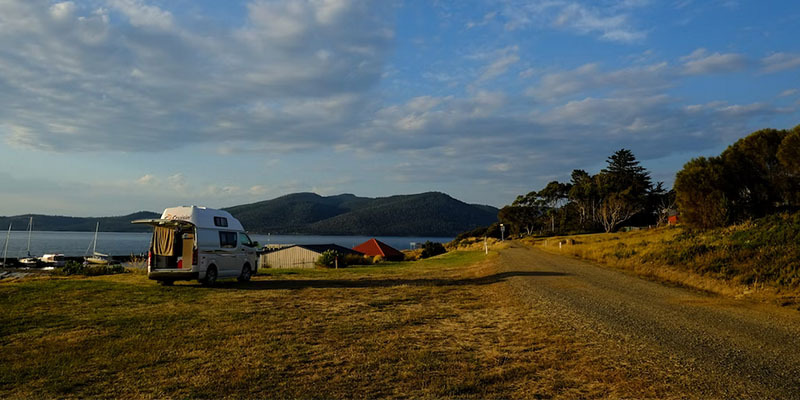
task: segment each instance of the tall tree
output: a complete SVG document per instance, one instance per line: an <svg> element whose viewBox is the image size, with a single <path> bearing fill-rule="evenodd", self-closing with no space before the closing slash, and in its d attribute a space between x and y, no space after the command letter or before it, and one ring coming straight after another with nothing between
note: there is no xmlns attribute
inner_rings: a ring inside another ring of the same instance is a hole
<svg viewBox="0 0 800 400"><path fill-rule="evenodd" d="M778 150L777 157L787 172L795 176L800 176L800 125L797 125L782 141Z"/></svg>
<svg viewBox="0 0 800 400"><path fill-rule="evenodd" d="M571 175L571 187L568 194L569 199L575 206L579 219L579 226L586 230L588 224L597 220L596 216L600 201L598 191L595 183L592 177L586 171L578 169L573 171Z"/></svg>
<svg viewBox="0 0 800 400"><path fill-rule="evenodd" d="M683 221L692 226L702 228L710 228L723 226L729 222L729 211L730 203L727 195L724 169L722 160L717 157L708 158L700 157L690 161L677 173L675 183L676 199Z"/></svg>
<svg viewBox="0 0 800 400"><path fill-rule="evenodd" d="M753 133L739 140L725 150L720 156L723 162L724 174L732 180L736 179L736 185L732 185L728 188L734 191L727 193L730 201L734 218L738 220L763 216L769 213L784 202L785 169L782 167L777 155L780 146L783 140L787 135L786 131L782 131L771 129L764 129Z"/></svg>
<svg viewBox="0 0 800 400"><path fill-rule="evenodd" d="M555 219L556 215L567 200L570 188L569 184L561 183L557 181L552 181L544 188L538 192L538 196L543 200L547 207L546 212L550 218L551 226L551 232L555 232Z"/></svg>
<svg viewBox="0 0 800 400"><path fill-rule="evenodd" d="M525 195L518 196L512 204L501 209L498 214L498 220L510 226L511 231L521 233L523 230L528 236L532 235L537 226L538 219L542 216L544 206L536 191L532 191Z"/></svg>
<svg viewBox="0 0 800 400"><path fill-rule="evenodd" d="M614 153L607 161L607 165L594 179L601 199L597 216L598 221L607 233L614 230L621 224L646 209L649 192L652 188L651 178L645 168L641 167L631 151L623 148Z"/></svg>

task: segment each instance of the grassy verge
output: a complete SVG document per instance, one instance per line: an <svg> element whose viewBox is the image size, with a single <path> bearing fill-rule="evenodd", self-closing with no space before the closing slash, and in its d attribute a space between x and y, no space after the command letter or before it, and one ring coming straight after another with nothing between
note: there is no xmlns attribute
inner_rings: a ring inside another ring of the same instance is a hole
<svg viewBox="0 0 800 400"><path fill-rule="evenodd" d="M725 295L763 297L787 304L795 304L800 298L800 213L772 216L741 225L706 231L696 231L678 227L672 227L623 233L584 235L531 240L525 241L552 252L558 252L628 270L658 279Z"/></svg>

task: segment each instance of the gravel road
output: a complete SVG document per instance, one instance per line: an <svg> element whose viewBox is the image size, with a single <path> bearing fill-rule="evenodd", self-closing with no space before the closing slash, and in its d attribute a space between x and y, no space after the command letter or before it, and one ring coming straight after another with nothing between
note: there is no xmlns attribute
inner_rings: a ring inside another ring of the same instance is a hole
<svg viewBox="0 0 800 400"><path fill-rule="evenodd" d="M515 276L507 281L512 294L525 305L543 313L558 328L618 359L628 368L640 369L643 373L658 370L659 380L666 376L689 393L710 398L800 398L800 311L720 297L649 281L591 263L548 253L516 244L501 252L500 259L504 272L549 272L553 274Z"/></svg>

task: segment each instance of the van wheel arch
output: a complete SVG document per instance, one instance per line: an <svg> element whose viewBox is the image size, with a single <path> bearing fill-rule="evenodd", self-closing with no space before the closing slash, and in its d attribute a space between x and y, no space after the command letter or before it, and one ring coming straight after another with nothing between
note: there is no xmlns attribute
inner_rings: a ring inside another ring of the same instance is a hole
<svg viewBox="0 0 800 400"><path fill-rule="evenodd" d="M209 264L206 270L206 274L201 283L207 286L214 286L218 278L218 270L215 264L211 263L213 264Z"/></svg>
<svg viewBox="0 0 800 400"><path fill-rule="evenodd" d="M242 268L242 271L237 279L240 282L247 282L251 280L252 274L252 268L250 263L249 262L245 262Z"/></svg>

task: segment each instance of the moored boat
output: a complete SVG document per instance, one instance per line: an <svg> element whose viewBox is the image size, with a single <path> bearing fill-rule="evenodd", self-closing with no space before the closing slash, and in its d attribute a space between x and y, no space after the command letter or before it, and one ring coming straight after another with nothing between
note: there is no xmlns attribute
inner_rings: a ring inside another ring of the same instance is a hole
<svg viewBox="0 0 800 400"><path fill-rule="evenodd" d="M31 237L33 222L33 217L30 217L28 229L28 238L26 256L19 259L18 262L20 264L24 267L37 267L39 264L39 260L31 255L30 251Z"/></svg>
<svg viewBox="0 0 800 400"><path fill-rule="evenodd" d="M85 262L91 264L110 264L111 257L107 254L96 252L97 243L97 239L99 228L99 222L97 222L95 234L93 240L90 244L89 247L92 248L92 254L84 257ZM88 254L88 247L87 251Z"/></svg>
<svg viewBox="0 0 800 400"><path fill-rule="evenodd" d="M45 254L40 258L40 262L48 266L57 267L62 267L66 265L66 260L64 254L57 253L55 254Z"/></svg>

